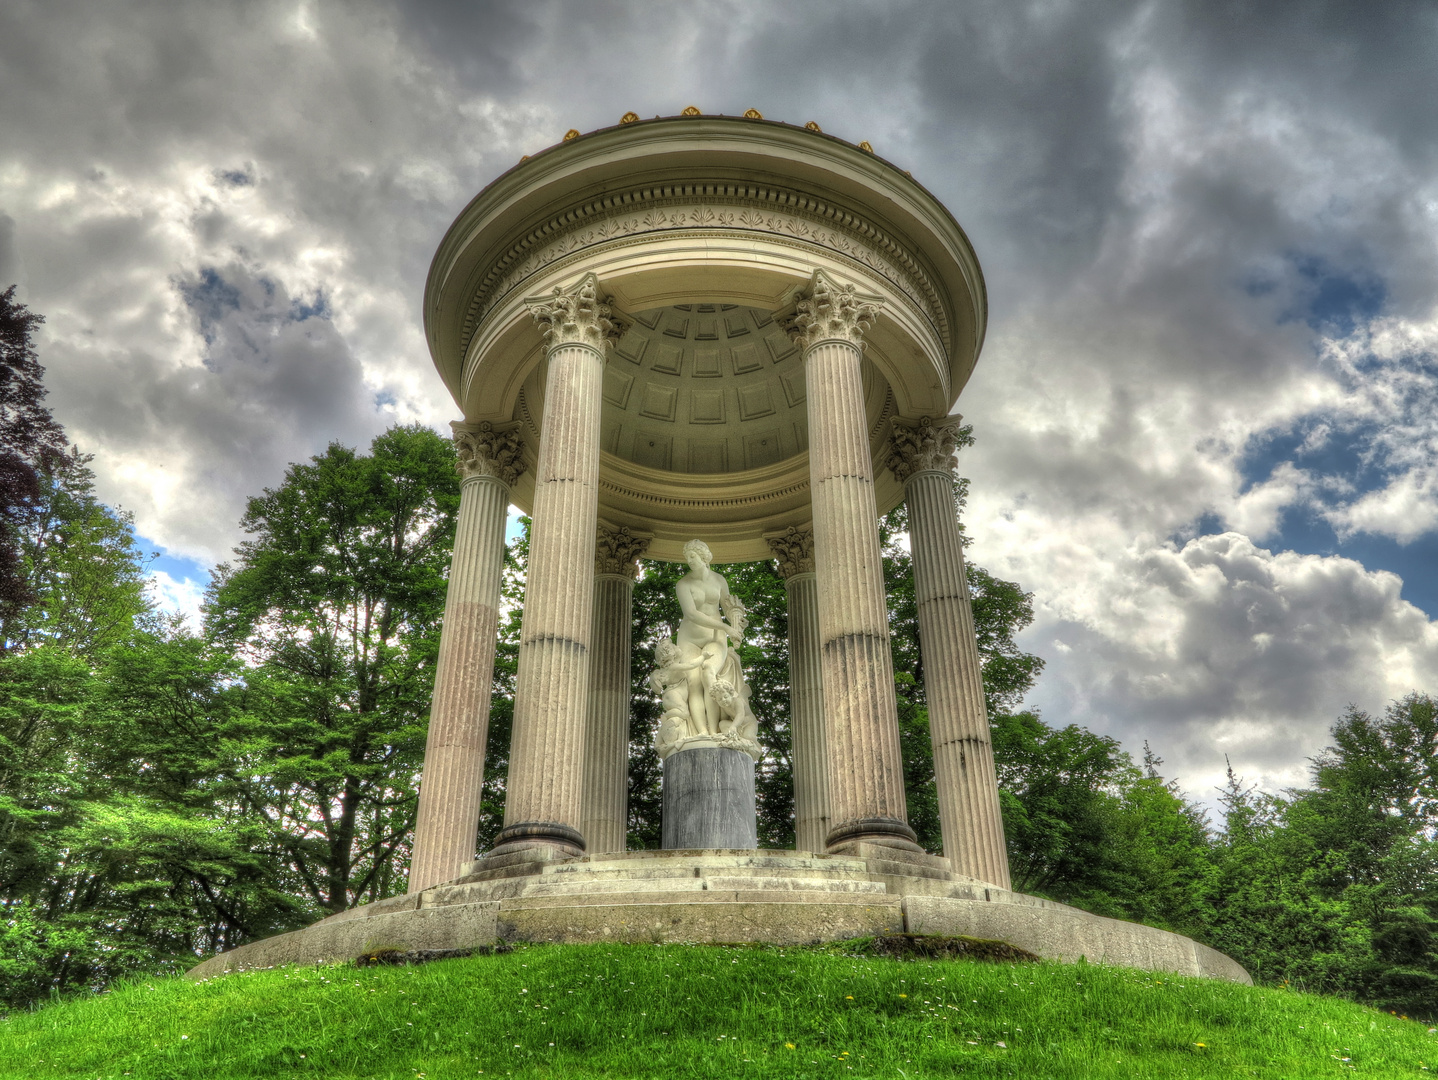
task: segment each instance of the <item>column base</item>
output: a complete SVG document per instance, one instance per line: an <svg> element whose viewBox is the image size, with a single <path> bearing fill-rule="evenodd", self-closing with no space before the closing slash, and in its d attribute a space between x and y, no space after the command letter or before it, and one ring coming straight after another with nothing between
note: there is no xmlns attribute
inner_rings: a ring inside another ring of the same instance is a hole
<svg viewBox="0 0 1438 1080"><path fill-rule="evenodd" d="M489 857L510 854L537 847L554 848L571 857L582 856L585 851L585 843L582 833L571 827L557 822L523 822L504 827L496 838L495 847L488 853Z"/></svg>
<svg viewBox="0 0 1438 1080"><path fill-rule="evenodd" d="M827 847L832 853L838 845L860 841L910 852L925 853L917 843L917 835L905 822L890 818L863 818L842 823L831 830L827 839Z"/></svg>

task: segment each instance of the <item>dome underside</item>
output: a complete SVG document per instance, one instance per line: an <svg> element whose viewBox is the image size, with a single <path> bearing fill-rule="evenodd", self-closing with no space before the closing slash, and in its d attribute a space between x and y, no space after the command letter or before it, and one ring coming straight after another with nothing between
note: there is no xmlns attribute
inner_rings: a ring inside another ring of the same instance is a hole
<svg viewBox="0 0 1438 1080"><path fill-rule="evenodd" d="M606 367L601 434L603 449L626 460L662 471L712 474L738 472L773 464L807 450L804 377L799 351L767 312L731 304L685 304L632 314L633 324L619 340Z"/></svg>
<svg viewBox="0 0 1438 1080"><path fill-rule="evenodd" d="M601 427L602 449L632 463L659 471L686 474L729 474L764 468L795 457L808 449L805 379L800 351L767 311L731 303L676 305L628 315L632 321L611 354L605 370ZM887 386L870 363L864 362L864 390L871 421L883 412Z"/></svg>

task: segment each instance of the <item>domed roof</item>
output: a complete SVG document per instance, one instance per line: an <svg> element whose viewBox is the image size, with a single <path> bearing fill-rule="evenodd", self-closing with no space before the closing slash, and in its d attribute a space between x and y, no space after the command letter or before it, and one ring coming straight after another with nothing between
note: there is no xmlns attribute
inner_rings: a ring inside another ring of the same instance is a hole
<svg viewBox="0 0 1438 1080"><path fill-rule="evenodd" d="M483 190L456 219L437 250L425 291L425 326L433 360L468 422L523 423L536 446L544 400L541 338L523 301L593 272L626 329L606 364L600 516L657 534L653 552L667 558L678 537L703 524L719 559L766 557L762 533L807 519L807 428L800 356L774 318L817 269L884 298L883 315L866 339L865 394L874 454L880 455L889 416L946 415L968 378L982 343L987 309L982 275L968 239L946 209L910 176L871 152L814 130L760 119L698 115L634 121L571 138L518 164ZM875 475L881 510L902 496L892 477ZM523 506L534 481L521 477L513 496Z"/></svg>

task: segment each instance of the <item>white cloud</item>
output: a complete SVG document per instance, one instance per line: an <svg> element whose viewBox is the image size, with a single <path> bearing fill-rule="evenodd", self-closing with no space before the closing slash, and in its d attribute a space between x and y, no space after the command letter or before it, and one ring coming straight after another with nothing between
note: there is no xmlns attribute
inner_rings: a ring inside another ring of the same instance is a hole
<svg viewBox="0 0 1438 1080"><path fill-rule="evenodd" d="M1204 796L1222 782L1225 754L1250 778L1273 788L1304 782L1307 758L1325 743L1329 727L1349 702L1374 710L1417 687L1438 687L1438 624L1400 597L1401 579L1346 558L1269 551L1234 532L1130 549L1119 559L1038 604L1039 618L1023 640L1050 661L1032 702L1053 720L1077 722L1120 738L1132 748L1148 737L1189 789Z"/></svg>
<svg viewBox="0 0 1438 1080"><path fill-rule="evenodd" d="M162 612L184 616L187 624L192 631L199 631L202 625L202 609L207 583L190 578L176 578L162 569L150 572L148 588L150 598Z"/></svg>

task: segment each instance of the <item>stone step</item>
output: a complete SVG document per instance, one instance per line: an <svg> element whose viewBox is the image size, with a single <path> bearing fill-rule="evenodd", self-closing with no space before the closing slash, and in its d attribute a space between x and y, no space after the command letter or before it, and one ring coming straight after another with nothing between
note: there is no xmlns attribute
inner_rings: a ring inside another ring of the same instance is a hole
<svg viewBox="0 0 1438 1080"><path fill-rule="evenodd" d="M546 881L654 880L685 877L692 878L725 875L736 877L784 877L799 880L829 881L836 880L868 880L868 875L861 869L793 866L783 865L697 865L691 862L671 864L601 864L593 867L577 866L556 867L554 871L539 876Z"/></svg>
<svg viewBox="0 0 1438 1080"><path fill-rule="evenodd" d="M739 904L750 905L777 904L805 906L824 905L897 907L903 899L882 894L822 893L786 891L711 890L681 893L669 891L579 895L525 896L500 901L500 911L579 907L616 907L658 905L681 907L692 904Z"/></svg>
<svg viewBox="0 0 1438 1080"><path fill-rule="evenodd" d="M655 892L693 894L709 891L727 892L765 892L886 895L887 891L882 883L860 879L840 880L806 879L769 876L715 876L657 877L591 880L557 880L550 878L531 879L531 883L519 895L523 898L545 896L627 895L638 892Z"/></svg>
<svg viewBox="0 0 1438 1080"><path fill-rule="evenodd" d="M623 903L579 905L571 898L505 901L497 914L498 931L506 940L577 942L761 942L779 945L792 945L903 931L904 921L900 898L887 896L871 903L843 894L798 894L808 899L797 902L794 894L700 894L676 903L674 894L660 894L640 903L627 898Z"/></svg>
<svg viewBox="0 0 1438 1080"><path fill-rule="evenodd" d="M764 866L863 872L865 864L863 858L818 856L805 853L792 853L772 851L744 852L698 851L637 851L589 856L576 860L548 865L543 872L582 872L585 867L612 868L620 866L678 864L689 866Z"/></svg>

